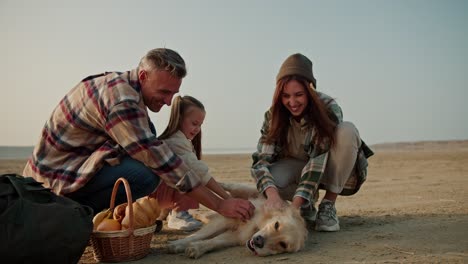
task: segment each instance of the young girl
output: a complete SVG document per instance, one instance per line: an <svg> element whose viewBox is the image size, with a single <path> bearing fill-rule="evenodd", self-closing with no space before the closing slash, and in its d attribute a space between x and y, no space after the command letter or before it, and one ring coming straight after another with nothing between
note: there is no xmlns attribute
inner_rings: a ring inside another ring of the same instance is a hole
<svg viewBox="0 0 468 264"><path fill-rule="evenodd" d="M203 185L222 198L227 200L230 196L216 181L209 172L209 168L205 163L201 161L201 128L206 114L203 104L192 96L177 96L173 101L169 123L165 131L159 136L172 150L176 154L199 176ZM172 229L191 231L198 228L203 224L194 218L186 211L189 209L195 209L199 207L198 202L184 195L162 183L158 188L157 193L157 197L172 197L172 202L171 211L166 210L168 227Z"/></svg>

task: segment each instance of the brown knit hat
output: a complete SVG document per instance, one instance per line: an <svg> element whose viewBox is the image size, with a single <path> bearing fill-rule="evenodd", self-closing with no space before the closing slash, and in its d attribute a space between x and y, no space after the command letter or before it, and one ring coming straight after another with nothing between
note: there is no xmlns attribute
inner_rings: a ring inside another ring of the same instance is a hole
<svg viewBox="0 0 468 264"><path fill-rule="evenodd" d="M312 62L305 56L299 53L295 54L291 55L283 62L277 75L276 80L277 81L281 79L286 76L293 75L298 75L303 77L313 84L316 89L316 80L313 75L312 66Z"/></svg>

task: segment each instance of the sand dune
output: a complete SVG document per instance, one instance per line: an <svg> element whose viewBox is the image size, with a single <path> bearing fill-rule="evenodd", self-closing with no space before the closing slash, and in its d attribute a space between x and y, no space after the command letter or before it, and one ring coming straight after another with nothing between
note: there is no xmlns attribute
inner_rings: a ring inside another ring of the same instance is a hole
<svg viewBox="0 0 468 264"><path fill-rule="evenodd" d="M373 150L378 151L451 151L468 150L468 140L451 140L449 141L423 141L409 142L387 143L375 144L371 146Z"/></svg>

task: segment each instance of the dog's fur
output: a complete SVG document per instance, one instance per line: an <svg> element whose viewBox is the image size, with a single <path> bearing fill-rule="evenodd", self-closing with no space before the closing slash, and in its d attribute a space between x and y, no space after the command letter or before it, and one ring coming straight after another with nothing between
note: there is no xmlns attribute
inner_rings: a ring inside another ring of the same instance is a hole
<svg viewBox="0 0 468 264"><path fill-rule="evenodd" d="M169 242L168 249L170 253L180 253L185 252L185 255L191 258L199 258L205 253L213 250L241 245L246 245L248 249L259 256L264 256L288 252L296 252L303 249L308 232L304 221L300 214L299 210L289 205L284 208L276 210L266 209L263 207L264 199L258 196L258 192L254 187L243 184L231 184L223 183L222 186L234 197L245 198L249 198L256 208L254 215L251 219L245 222L224 217L216 213L213 218L199 230L186 238Z"/></svg>

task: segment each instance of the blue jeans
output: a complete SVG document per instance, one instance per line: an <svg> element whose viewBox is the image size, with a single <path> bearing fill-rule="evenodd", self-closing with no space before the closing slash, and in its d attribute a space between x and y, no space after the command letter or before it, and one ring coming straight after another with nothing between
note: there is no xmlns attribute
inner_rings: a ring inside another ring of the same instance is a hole
<svg viewBox="0 0 468 264"><path fill-rule="evenodd" d="M126 179L130 186L133 200L146 196L153 192L157 186L160 180L159 176L155 175L151 170L142 163L127 156L123 158L119 164L115 166L105 165L86 185L75 192L66 195L67 197L80 203L81 204L89 206L94 210L94 215L105 209L110 207L111 194L115 183L118 178L122 177ZM126 192L123 184L120 184L115 198L115 206L119 204L127 202Z"/></svg>

